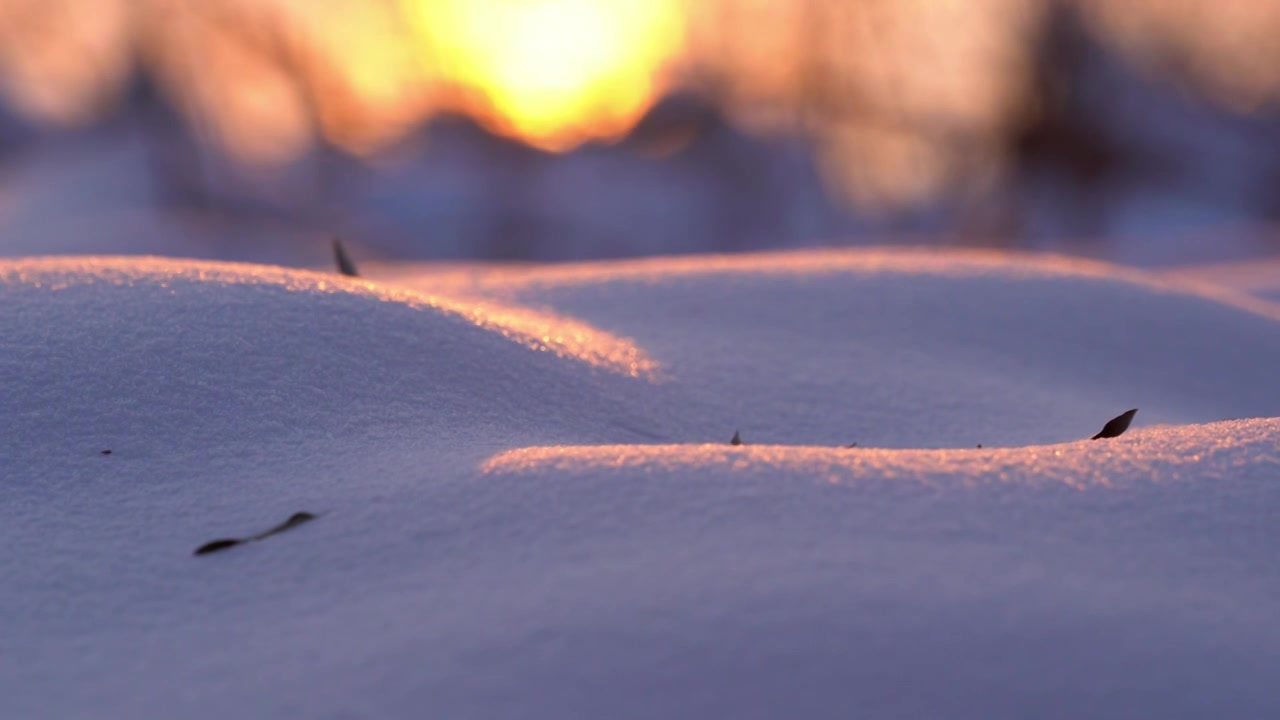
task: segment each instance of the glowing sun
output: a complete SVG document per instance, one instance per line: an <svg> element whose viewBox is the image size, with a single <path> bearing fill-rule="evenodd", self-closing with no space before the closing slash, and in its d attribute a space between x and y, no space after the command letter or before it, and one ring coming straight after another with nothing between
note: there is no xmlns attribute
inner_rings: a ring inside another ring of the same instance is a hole
<svg viewBox="0 0 1280 720"><path fill-rule="evenodd" d="M430 57L425 58L443 80L483 95L489 105L490 120L502 129L541 146L558 149L588 138L621 133L655 99L657 77L682 46L682 14L675 0L413 0L413 15Z"/></svg>

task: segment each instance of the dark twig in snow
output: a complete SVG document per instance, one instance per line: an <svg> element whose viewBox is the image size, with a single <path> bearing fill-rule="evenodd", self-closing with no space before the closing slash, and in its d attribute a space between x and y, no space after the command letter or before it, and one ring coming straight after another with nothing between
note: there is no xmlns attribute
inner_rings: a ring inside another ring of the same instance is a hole
<svg viewBox="0 0 1280 720"><path fill-rule="evenodd" d="M256 535L242 538L228 538L211 541L201 546L194 551L194 555L202 555L215 552L249 542L258 541L302 524L317 517L309 512L298 512L282 523Z"/></svg>
<svg viewBox="0 0 1280 720"><path fill-rule="evenodd" d="M1102 438L1111 438L1118 437L1126 431L1138 410L1136 409L1131 409L1107 422L1102 430L1091 439L1096 440Z"/></svg>
<svg viewBox="0 0 1280 720"><path fill-rule="evenodd" d="M346 252L344 247L339 239L335 238L333 241L333 247L336 264L340 273L346 276L353 277L359 277L358 270Z"/></svg>
<svg viewBox="0 0 1280 720"><path fill-rule="evenodd" d="M739 433L736 429L735 432L730 442L731 445L735 446L744 445Z"/></svg>

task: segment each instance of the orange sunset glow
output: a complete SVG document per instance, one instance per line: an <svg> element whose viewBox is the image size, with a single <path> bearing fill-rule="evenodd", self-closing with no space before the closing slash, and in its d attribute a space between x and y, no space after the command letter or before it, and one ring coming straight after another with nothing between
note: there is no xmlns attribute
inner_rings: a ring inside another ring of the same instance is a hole
<svg viewBox="0 0 1280 720"><path fill-rule="evenodd" d="M592 139L616 137L627 130L667 87L665 79L684 49L684 7L679 0L342 0L320 3L267 0L248 2L214 0L191 5L163 0L97 0L90 5L61 0L0 0L0 69L0 75L19 104L33 114L62 122L77 122L91 114L121 81L132 55L156 68L169 90L184 98L183 105L242 159L277 161L294 156L317 132L357 153L378 149L406 126L440 111L468 112L495 130L547 149L562 150ZM51 25L67 32L53 35L42 32Z"/></svg>
<svg viewBox="0 0 1280 720"><path fill-rule="evenodd" d="M429 118L447 112L469 115L492 130L547 150L567 151L586 141L619 139L665 93L694 78L735 124L753 133L800 133L813 141L826 181L861 208L902 209L955 187L984 187L998 179L1001 143L1039 89L1033 67L1050 0L992 0L980 3L939 3L926 0L475 0L93 0L0 0L0 88L13 105L34 118L64 124L89 123L109 110L138 68L145 69L198 134L254 164L292 161L319 139L360 155L377 153ZM1227 0L1212 14L1194 0L1073 1L1084 22L1104 41L1148 72L1165 69L1224 104L1242 110L1264 107L1280 98L1279 4L1254 0Z"/></svg>
<svg viewBox="0 0 1280 720"><path fill-rule="evenodd" d="M681 48L681 12L674 0L473 0L466 2L414 1L410 15L442 80L479 92L489 102L499 128L539 145L557 150L587 138L609 136L625 130L655 99L659 74Z"/></svg>

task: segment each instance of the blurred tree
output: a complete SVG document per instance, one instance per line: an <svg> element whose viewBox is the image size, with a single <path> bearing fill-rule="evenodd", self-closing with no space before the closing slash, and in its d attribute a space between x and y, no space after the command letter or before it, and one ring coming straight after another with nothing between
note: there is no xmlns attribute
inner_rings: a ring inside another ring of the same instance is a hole
<svg viewBox="0 0 1280 720"><path fill-rule="evenodd" d="M1107 212L1112 197L1128 185L1158 178L1174 171L1171 160L1162 159L1138 144L1137 137L1120 137L1106 115L1108 98L1100 97L1090 84L1098 81L1097 74L1110 71L1097 66L1108 61L1108 54L1087 29L1072 4L1055 0L1043 18L1040 31L1034 38L1026 95L1003 139L1006 187L1002 193L1006 218L1005 227L994 228L995 233L1015 238L1027 232L1019 215L1026 205L1019 191L1048 184L1058 196L1059 212L1055 222L1060 230L1082 237L1102 237L1108 230Z"/></svg>

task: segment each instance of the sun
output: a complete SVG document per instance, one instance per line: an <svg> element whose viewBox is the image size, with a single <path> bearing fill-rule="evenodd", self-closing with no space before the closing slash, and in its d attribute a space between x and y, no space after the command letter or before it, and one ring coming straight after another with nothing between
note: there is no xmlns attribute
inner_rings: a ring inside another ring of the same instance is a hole
<svg viewBox="0 0 1280 720"><path fill-rule="evenodd" d="M424 41L424 61L443 81L482 95L489 106L491 123L534 144L560 150L589 138L621 134L653 102L661 74L682 48L682 16L677 0L412 0L414 21Z"/></svg>

